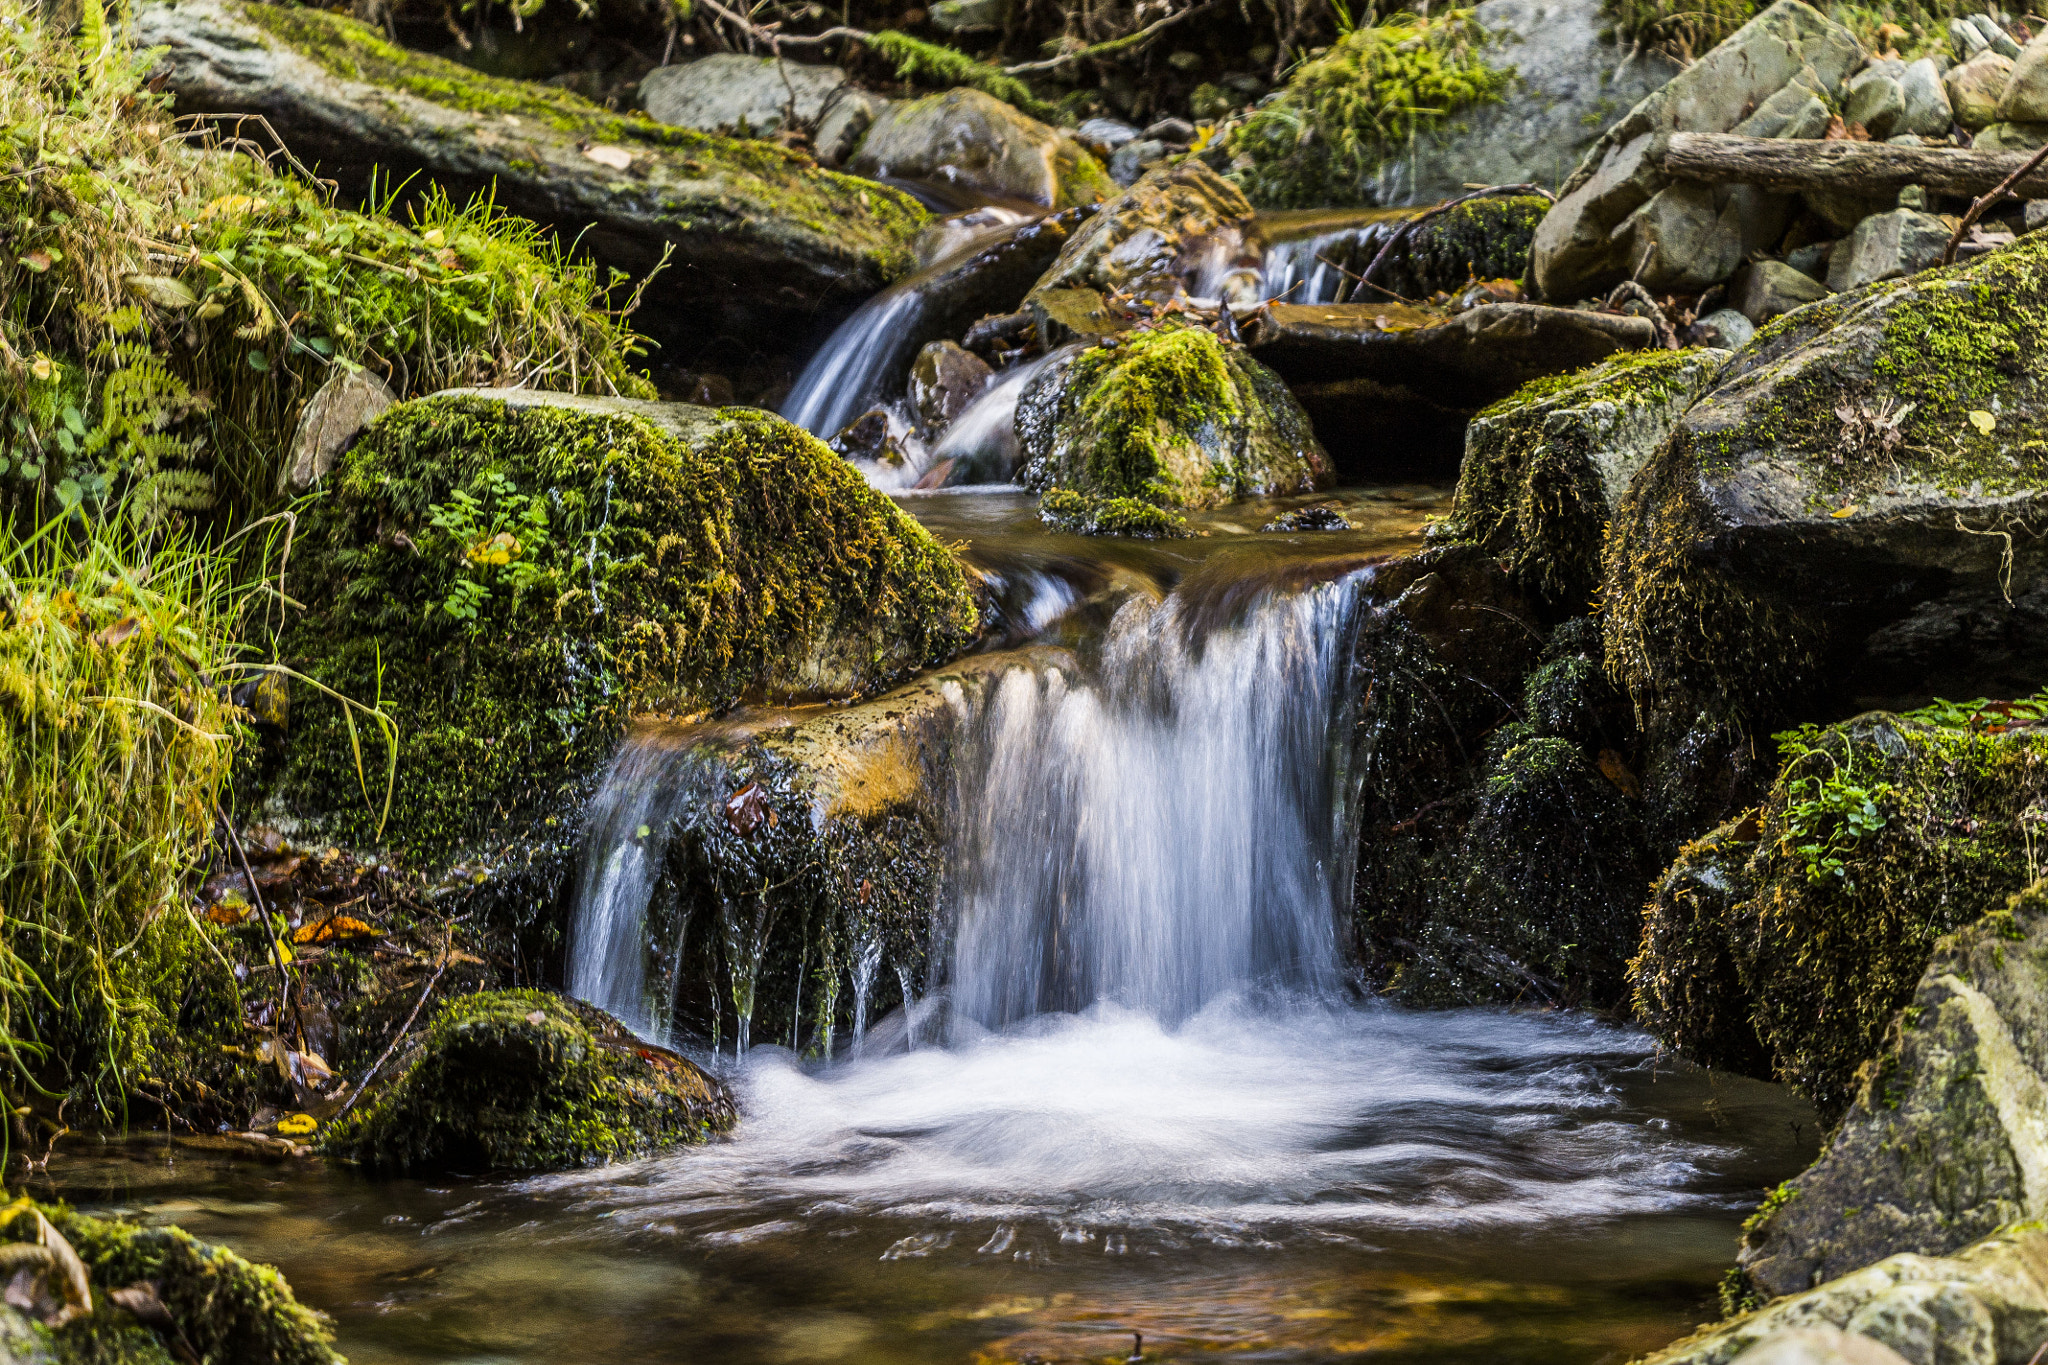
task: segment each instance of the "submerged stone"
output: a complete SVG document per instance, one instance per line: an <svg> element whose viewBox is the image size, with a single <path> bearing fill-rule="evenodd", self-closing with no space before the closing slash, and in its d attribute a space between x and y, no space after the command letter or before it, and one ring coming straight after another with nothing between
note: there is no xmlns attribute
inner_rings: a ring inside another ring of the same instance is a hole
<svg viewBox="0 0 2048 1365"><path fill-rule="evenodd" d="M584 794L633 713L702 715L747 699L869 695L964 648L979 632L978 592L954 556L814 437L767 413L508 391L454 392L392 408L358 444L301 523L289 589L307 610L283 646L300 671L364 708L384 701L399 718L395 754L370 718L327 699L300 707L273 797L276 810L356 847L404 845L426 864L466 849L483 859L542 857L541 881L558 877ZM388 822L378 779L385 760L396 765Z"/></svg>
<svg viewBox="0 0 2048 1365"><path fill-rule="evenodd" d="M399 1060L392 1080L334 1126L323 1139L322 1150L384 1172L538 1172L602 1164L682 1143L700 1142L732 1125L737 1113L721 1083L684 1058L641 1041L608 1016L585 1004L531 989L473 994L442 1005L430 1025Z"/></svg>

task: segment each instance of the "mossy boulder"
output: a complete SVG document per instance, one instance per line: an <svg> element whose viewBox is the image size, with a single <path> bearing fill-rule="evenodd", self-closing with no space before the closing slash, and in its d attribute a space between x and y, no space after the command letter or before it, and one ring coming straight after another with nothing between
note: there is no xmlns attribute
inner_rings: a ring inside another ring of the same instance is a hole
<svg viewBox="0 0 2048 1365"><path fill-rule="evenodd" d="M1361 844L1354 903L1362 956L1389 989L1415 1004L1526 1003L1610 1006L1623 995L1623 974L1638 932L1641 891L1653 868L1629 769L1627 712L1589 653L1598 638L1583 617L1542 637L1534 611L1494 562L1468 545L1438 552L1443 567L1376 612L1361 631L1356 669L1365 684L1360 724Z"/></svg>
<svg viewBox="0 0 2048 1365"><path fill-rule="evenodd" d="M1649 351L1621 355L1590 369L1534 383L1477 414L1469 428L1452 514L1431 531L1437 539L1471 539L1499 558L1519 584L1554 611L1567 616L1587 609L1599 587L1602 543L1609 520L1638 468L1660 447L1681 415L1710 383L1728 357L1726 351Z"/></svg>
<svg viewBox="0 0 2048 1365"><path fill-rule="evenodd" d="M2048 509L2048 452L2033 436L2048 411L2048 356L2039 319L2048 307L2048 241L2032 239L1970 263L1838 296L1776 319L1743 348L1635 478L1615 515L1603 565L1608 667L1642 708L1664 756L1652 783L1693 831L1733 813L1729 805L1693 795L1705 787L1746 803L1768 774L1753 738L1797 714L1916 704L1931 697L2014 696L2039 686L2039 659L2048 656L2048 542L2029 530Z"/></svg>
<svg viewBox="0 0 2048 1365"><path fill-rule="evenodd" d="M610 1017L586 1005L531 989L478 993L447 1002L400 1060L394 1077L324 1135L322 1150L384 1172L537 1172L603 1164L679 1144L700 1142L732 1125L736 1111L722 1084L683 1057L637 1039Z"/></svg>
<svg viewBox="0 0 2048 1365"><path fill-rule="evenodd" d="M1305 416L1282 382L1236 345L1201 327L1169 319L1143 330L1108 339L1049 368L1028 387L1018 406L1015 424L1024 461L1019 482L1044 494L1060 489L1096 504L1127 499L1162 509L1204 509L1245 497L1314 491L1330 482L1329 464ZM1046 510L1064 518L1070 498L1054 498Z"/></svg>
<svg viewBox="0 0 2048 1365"><path fill-rule="evenodd" d="M1740 1263L1752 1289L1766 1298L1795 1293L1900 1252L1944 1256L2012 1222L2048 1218L2048 1190L2039 1177L2048 1166L2048 882L2038 882L2002 907L1938 943L1910 1002L1892 1022L1883 1052L1859 1074L1856 1098L1814 1166L1784 1185L1746 1227Z"/></svg>
<svg viewBox="0 0 2048 1365"><path fill-rule="evenodd" d="M1949 1257L1900 1254L1820 1286L1701 1329L1698 1333L1645 1358L1640 1365L1725 1365L1740 1358L1786 1365L1837 1362L1841 1365L1924 1365L2026 1365L2048 1330L2048 1233L2037 1222L2006 1228Z"/></svg>
<svg viewBox="0 0 2048 1365"><path fill-rule="evenodd" d="M1021 201L1058 209L1097 202L1115 193L1116 187L1098 161L1063 131L1040 122L1000 99L977 89L957 88L938 94L891 104L874 119L848 164L850 170L863 175L949 183L1001 199Z"/></svg>
<svg viewBox="0 0 2048 1365"><path fill-rule="evenodd" d="M1766 1058L1770 1076L1796 1086L1829 1118L1839 1115L1855 1095L1857 1069L1878 1052L1892 1018L1911 997L1940 937L1972 922L2033 878L2029 848L2048 803L2048 728L2002 728L1999 711L1946 718L1957 723L1879 713L1781 736L1787 761L1760 808L1741 823L1689 848L1679 867L1665 877L1644 918L1642 951L1630 966L1638 1016L1662 1041L1703 1061L1745 1069Z"/></svg>
<svg viewBox="0 0 2048 1365"><path fill-rule="evenodd" d="M416 170L462 194L493 188L498 204L573 235L604 264L644 275L670 247L689 267L667 270L651 285L643 326L674 316L693 340L720 326L748 339L789 326L804 334L819 308L853 303L911 268L910 243L928 217L912 199L886 187L821 169L806 155L767 141L732 139L607 110L563 89L505 80L396 46L375 28L323 9L221 0L168 0L139 8L134 21L140 43L165 48L165 78L183 113L264 114L300 157L360 196L369 193L373 172L395 183Z"/></svg>
<svg viewBox="0 0 2048 1365"><path fill-rule="evenodd" d="M954 556L809 434L760 410L701 408L504 390L446 394L393 407L365 435L302 516L288 589L307 609L283 642L285 656L316 682L364 707L384 703L398 726L394 795L383 819L384 740L365 717L304 691L273 792L277 815L316 824L339 843L408 847L421 865L528 843L562 858L586 789L633 714L702 715L743 701L871 694L961 650L979 633L979 592Z"/></svg>
<svg viewBox="0 0 2048 1365"><path fill-rule="evenodd" d="M94 1310L51 1331L5 1309L11 1320L3 1342L10 1360L52 1359L89 1365L114 1360L153 1365L343 1365L323 1317L298 1302L289 1286L275 1268L250 1263L228 1249L203 1243L177 1227L141 1228L57 1206L42 1206L40 1211L75 1252L89 1280ZM18 1216L9 1228L12 1241L32 1240L30 1218Z"/></svg>

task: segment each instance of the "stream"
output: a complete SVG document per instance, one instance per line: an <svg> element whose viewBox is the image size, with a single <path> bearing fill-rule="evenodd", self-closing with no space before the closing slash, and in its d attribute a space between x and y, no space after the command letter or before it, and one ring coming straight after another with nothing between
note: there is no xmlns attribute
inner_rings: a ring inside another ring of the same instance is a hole
<svg viewBox="0 0 2048 1365"><path fill-rule="evenodd" d="M338 1164L249 1165L190 1139L68 1144L32 1189L93 1211L177 1224L283 1270L302 1299L330 1314L351 1361L739 1365L774 1362L1123 1361L1142 1332L1144 1359L1521 1361L1619 1365L1709 1320L1746 1211L1814 1154L1812 1110L1780 1088L1674 1064L1642 1032L1583 1015L1490 1009L1414 1012L1376 1001L1347 972L1339 924L1349 893L1343 762L1330 738L1347 714L1346 644L1370 558L1414 549L1444 490L1410 485L1235 507L1193 519L1204 537L1160 544L1086 542L1040 530L1029 498L1000 488L904 497L903 506L1008 584L1011 636L1063 642L1070 664L1004 675L967 732L952 841L957 914L939 981L880 993L858 1043L695 1052L729 1079L744 1117L729 1139L628 1165L520 1181L371 1181ZM590 983L633 971L649 878L590 849L577 926ZM1355 531L1260 535L1267 516L1312 501L1342 506ZM895 969L870 959L862 992Z"/></svg>

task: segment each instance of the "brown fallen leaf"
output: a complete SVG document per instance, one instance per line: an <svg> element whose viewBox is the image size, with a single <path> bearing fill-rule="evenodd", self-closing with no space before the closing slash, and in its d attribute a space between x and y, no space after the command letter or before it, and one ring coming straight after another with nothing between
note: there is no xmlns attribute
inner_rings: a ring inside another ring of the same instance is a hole
<svg viewBox="0 0 2048 1365"><path fill-rule="evenodd" d="M174 1329L176 1324L168 1309L161 1300L156 1282L144 1280L110 1292L108 1296L111 1301L126 1309L145 1325L153 1328Z"/></svg>

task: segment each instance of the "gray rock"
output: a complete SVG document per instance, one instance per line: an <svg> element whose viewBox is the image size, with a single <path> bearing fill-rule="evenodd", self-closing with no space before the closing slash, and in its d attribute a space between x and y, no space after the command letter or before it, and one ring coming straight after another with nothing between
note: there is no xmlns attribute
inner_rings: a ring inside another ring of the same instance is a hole
<svg viewBox="0 0 2048 1365"><path fill-rule="evenodd" d="M1845 88L1844 113L1845 123L1862 125L1873 139L1881 140L1891 135L1905 107L1898 76L1891 68L1903 71L1903 62L1876 63L1850 80Z"/></svg>
<svg viewBox="0 0 2048 1365"><path fill-rule="evenodd" d="M1752 339L1756 330L1754 325L1743 313L1732 308L1721 308L1704 316L1694 323L1688 334L1688 341L1692 344L1730 351L1738 350Z"/></svg>
<svg viewBox="0 0 2048 1365"><path fill-rule="evenodd" d="M838 68L727 52L654 69L640 82L640 102L650 117L661 123L744 136L766 137L791 122L806 127L816 127L829 103L849 86L849 76Z"/></svg>
<svg viewBox="0 0 2048 1365"><path fill-rule="evenodd" d="M1997 117L2000 122L2017 123L2036 123L2048 121L2048 32L2027 43L2014 61L2012 73L1998 106Z"/></svg>
<svg viewBox="0 0 2048 1365"><path fill-rule="evenodd" d="M1981 47L1976 55L1945 73L1943 83L1957 124L1974 132L1996 122L1998 104L2013 70L2013 60ZM1963 25L1970 33L1975 33L1974 27Z"/></svg>
<svg viewBox="0 0 2048 1365"><path fill-rule="evenodd" d="M1787 253L1786 264L1796 271L1818 282L1824 281L1828 262L1838 242L1821 242L1805 245Z"/></svg>
<svg viewBox="0 0 2048 1365"><path fill-rule="evenodd" d="M1733 1320L1713 1326L1646 1359L1641 1365L1808 1365L1970 1365L2026 1365L2048 1330L2048 1232L2023 1226L1983 1239L1951 1258L1901 1254Z"/></svg>
<svg viewBox="0 0 2048 1365"><path fill-rule="evenodd" d="M1075 131L1076 138L1084 144L1110 153L1141 136L1139 130L1127 124L1109 118L1092 118L1081 123Z"/></svg>
<svg viewBox="0 0 2048 1365"><path fill-rule="evenodd" d="M982 33L1002 30L1006 25L1009 13L1009 0L935 0L929 11L930 22L943 32L959 34Z"/></svg>
<svg viewBox="0 0 2048 1365"><path fill-rule="evenodd" d="M1362 189L1361 202L1385 206L1433 203L1463 193L1467 183L1504 184L1531 182L1554 186L1565 177L1617 116L1664 85L1679 69L1668 59L1639 45L1616 46L1611 37L1612 24L1598 0L1484 0L1472 10L1472 18L1492 39L1496 65L1513 65L1517 81L1501 100L1461 111L1448 127L1418 140L1412 151L1382 164Z"/></svg>
<svg viewBox="0 0 2048 1365"><path fill-rule="evenodd" d="M1946 26L1952 44L1963 61L1967 62L1988 48L1989 40L1972 24L1962 19L1951 19Z"/></svg>
<svg viewBox="0 0 2048 1365"><path fill-rule="evenodd" d="M1931 137L1945 136L1956 119L1942 77L1932 60L1924 58L1907 66L1899 81L1902 105L1901 111L1893 126L1894 133L1913 133Z"/></svg>
<svg viewBox="0 0 2048 1365"><path fill-rule="evenodd" d="M1992 915L1938 943L1909 1008L1894 1022L1881 1057L1864 1072L1859 1093L1817 1162L1793 1180L1746 1232L1740 1262L1753 1284L1766 1295L1793 1293L1901 1252L1946 1255L2014 1221L2048 1214L2048 1039L2048 886L2016 896L2008 913ZM1899 1340L1912 1326L1904 1323L1891 1335L1851 1325L1892 1344L1912 1361L1931 1357ZM2031 753L2041 742L2021 731L1989 742Z"/></svg>
<svg viewBox="0 0 2048 1365"><path fill-rule="evenodd" d="M1142 135L1149 139L1156 139L1165 143L1185 146L1194 140L1196 129L1187 120L1175 117L1170 117L1158 121L1145 128Z"/></svg>
<svg viewBox="0 0 2048 1365"><path fill-rule="evenodd" d="M1730 131L1740 135L1771 138L1809 139L1822 137L1834 112L1823 95L1819 75L1810 66L1805 68L1786 85L1768 98Z"/></svg>
<svg viewBox="0 0 2048 1365"><path fill-rule="evenodd" d="M1827 1326L1788 1329L1766 1339L1743 1355L1744 1365L1914 1365L1887 1346L1866 1336Z"/></svg>
<svg viewBox="0 0 2048 1365"><path fill-rule="evenodd" d="M2001 122L1986 127L1974 138L1974 149L1988 151L2035 151L2048 141L2048 123L2023 123Z"/></svg>
<svg viewBox="0 0 2048 1365"><path fill-rule="evenodd" d="M306 492L331 471L345 452L374 419L398 399L385 382L365 369L335 372L308 401L295 431L291 452L281 475L280 492Z"/></svg>
<svg viewBox="0 0 2048 1365"><path fill-rule="evenodd" d="M975 400L987 386L994 373L987 363L949 339L929 343L921 350L912 365L909 382L909 396L913 407L928 428L940 428L949 424Z"/></svg>
<svg viewBox="0 0 2048 1365"><path fill-rule="evenodd" d="M1705 391L1728 358L1725 351L1688 350L1627 356L1589 368L1562 388L1546 385L1532 394L1519 393L1485 409L1469 423L1452 513L1432 537L1472 542L1497 558L1517 587L1555 609L1574 611L1593 598L1598 586L1600 542L1605 528L1637 470L1661 446L1684 411Z"/></svg>
<svg viewBox="0 0 2048 1365"><path fill-rule="evenodd" d="M1864 219L1832 255L1827 284L1834 291L1852 290L1877 281L1913 274L1938 264L1950 236L1950 230L1939 218L1909 209L1898 209Z"/></svg>
<svg viewBox="0 0 2048 1365"><path fill-rule="evenodd" d="M1113 154L1109 164L1109 175L1118 185L1127 187L1135 183L1145 172L1146 167L1167 157L1167 148L1164 142L1149 137L1123 143Z"/></svg>
<svg viewBox="0 0 2048 1365"><path fill-rule="evenodd" d="M1977 13L1965 16L1966 22L1971 23L1986 40L1991 50L2014 60L2020 55L2021 48L1998 21L1988 14Z"/></svg>
<svg viewBox="0 0 2048 1365"><path fill-rule="evenodd" d="M1850 31L1798 0L1779 0L1634 109L1601 137L1563 186L1558 204L1538 228L1532 269L1544 298L1567 301L1600 291L1633 274L1644 247L1624 223L1667 184L1666 178L1648 159L1657 134L1672 131L1729 132L1790 84L1833 98L1862 53ZM1637 278L1654 292L1676 287L1668 280L1645 273ZM1704 272L1680 260L1668 258L1671 267L1694 279Z"/></svg>
<svg viewBox="0 0 2048 1365"><path fill-rule="evenodd" d="M1744 236L1741 212L1725 189L1693 182L1676 182L1661 190L1626 219L1615 234L1630 241L1634 250L1632 274L1657 291L1696 293L1727 277L1742 261Z"/></svg>
<svg viewBox="0 0 2048 1365"><path fill-rule="evenodd" d="M2038 231L2043 225L2048 225L2048 200L2029 200L2024 204L2023 219L2024 230L2028 232Z"/></svg>
<svg viewBox="0 0 2048 1365"><path fill-rule="evenodd" d="M424 53L401 53L402 77L383 83L338 74L323 59L353 43L382 43L376 31L343 16L312 9L286 12L213 0L177 0L138 7L133 32L142 47L163 48L163 77L182 114L263 114L295 152L357 195L383 167L411 165L452 186L493 185L500 208L586 234L581 241L603 264L644 276L670 247L691 268L662 271L651 283L640 319L687 318L689 328L768 336L810 328L819 313L874 293L908 264L908 244L925 216L905 195L821 171L797 154L756 147L739 156L715 145L681 145L673 129L592 106L560 91L538 90L530 114L511 112L520 87L494 86L490 112L464 108L460 93L485 77ZM439 85L456 93L444 104L415 92Z"/></svg>
<svg viewBox="0 0 2048 1365"><path fill-rule="evenodd" d="M1827 287L1787 263L1767 260L1754 263L1738 282L1733 294L1736 308L1752 323L1759 326L1773 318L1827 296Z"/></svg>
<svg viewBox="0 0 2048 1365"><path fill-rule="evenodd" d="M1004 102L975 89L958 88L920 99L893 103L875 119L848 165L855 174L952 183L1003 199L1060 207L1099 201L1114 189L1100 165L1067 134L1027 116Z"/></svg>

